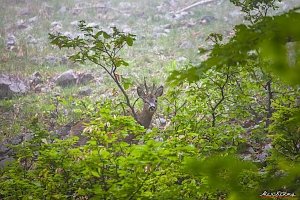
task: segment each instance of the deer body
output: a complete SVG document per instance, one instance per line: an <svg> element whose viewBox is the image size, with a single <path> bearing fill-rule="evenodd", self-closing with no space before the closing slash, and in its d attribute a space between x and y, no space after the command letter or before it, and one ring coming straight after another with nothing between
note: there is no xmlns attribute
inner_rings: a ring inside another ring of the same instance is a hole
<svg viewBox="0 0 300 200"><path fill-rule="evenodd" d="M144 104L143 109L141 112L137 113L137 119L138 123L145 127L145 128L149 128L151 124L152 118L154 114L157 109L157 98L161 96L163 93L163 86L161 86L157 88L153 85L151 92L145 82L145 90L141 87L139 86L137 89L138 96L142 99Z"/></svg>
<svg viewBox="0 0 300 200"><path fill-rule="evenodd" d="M151 124L152 118L154 114L154 112L150 112L148 109L148 107L145 103L142 111L137 113L138 121L138 123L146 128L149 128Z"/></svg>

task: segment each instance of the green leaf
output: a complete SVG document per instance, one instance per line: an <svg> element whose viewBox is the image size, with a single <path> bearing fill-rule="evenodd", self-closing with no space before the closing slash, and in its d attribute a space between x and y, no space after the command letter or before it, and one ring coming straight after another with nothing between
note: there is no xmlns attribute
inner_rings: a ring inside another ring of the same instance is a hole
<svg viewBox="0 0 300 200"><path fill-rule="evenodd" d="M97 171L93 171L92 169L91 173L93 176L99 178L100 176L98 172Z"/></svg>
<svg viewBox="0 0 300 200"><path fill-rule="evenodd" d="M126 39L126 42L128 46L132 46L133 45L133 41L134 41L132 37L128 36L124 39Z"/></svg>
<svg viewBox="0 0 300 200"><path fill-rule="evenodd" d="M126 89L130 88L133 84L133 80L129 78L126 78L122 77L121 81L122 79L122 83L124 87L124 89L128 90Z"/></svg>
<svg viewBox="0 0 300 200"><path fill-rule="evenodd" d="M112 37L107 33L104 31L102 31L103 37L106 39L108 39Z"/></svg>

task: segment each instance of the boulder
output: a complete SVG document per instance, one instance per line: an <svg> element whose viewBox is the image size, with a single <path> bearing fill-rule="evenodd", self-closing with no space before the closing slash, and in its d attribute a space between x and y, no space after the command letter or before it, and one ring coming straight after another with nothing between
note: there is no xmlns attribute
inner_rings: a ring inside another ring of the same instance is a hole
<svg viewBox="0 0 300 200"><path fill-rule="evenodd" d="M21 19L17 21L17 28L20 29L25 29L29 27L25 20Z"/></svg>
<svg viewBox="0 0 300 200"><path fill-rule="evenodd" d="M15 95L22 94L26 93L28 90L28 88L23 81L17 78L8 76L9 75L2 75L4 74L0 75L0 99L6 98L10 98Z"/></svg>
<svg viewBox="0 0 300 200"><path fill-rule="evenodd" d="M92 93L92 89L90 88L83 88L77 93L81 96L90 96Z"/></svg>
<svg viewBox="0 0 300 200"><path fill-rule="evenodd" d="M9 34L6 40L6 47L8 50L12 50L16 47L17 43L16 37L12 34Z"/></svg>
<svg viewBox="0 0 300 200"><path fill-rule="evenodd" d="M38 19L38 17L36 16L33 17L28 19L28 22L31 23L35 23Z"/></svg>
<svg viewBox="0 0 300 200"><path fill-rule="evenodd" d="M1 159L0 157L0 169L2 169L7 166L14 162L16 160L14 158L10 157L5 157Z"/></svg>
<svg viewBox="0 0 300 200"><path fill-rule="evenodd" d="M36 87L38 86L40 87L43 82L42 78L42 74L41 76L40 72L34 72L31 76L29 82L30 88L35 91L36 91Z"/></svg>
<svg viewBox="0 0 300 200"><path fill-rule="evenodd" d="M205 16L200 19L200 23L203 24L208 24L216 20L217 19L213 16L208 16L210 15L206 16Z"/></svg>
<svg viewBox="0 0 300 200"><path fill-rule="evenodd" d="M58 65L60 61L60 58L55 56L49 55L45 57L45 62L46 64L54 66L54 65Z"/></svg>
<svg viewBox="0 0 300 200"><path fill-rule="evenodd" d="M57 77L55 81L56 84L62 87L66 87L67 86L76 84L77 80L77 76L75 72L73 70L69 70L65 72L64 72Z"/></svg>
<svg viewBox="0 0 300 200"><path fill-rule="evenodd" d="M15 152L12 146L21 144L22 142L31 140L33 137L34 136L30 133L24 133L19 135L18 135L11 138L6 138L4 141L0 142L0 169L5 167L11 163L15 161L14 156Z"/></svg>
<svg viewBox="0 0 300 200"><path fill-rule="evenodd" d="M94 81L94 76L90 73L80 73L78 76L78 78L77 83L80 84L86 84L92 81L93 79Z"/></svg>

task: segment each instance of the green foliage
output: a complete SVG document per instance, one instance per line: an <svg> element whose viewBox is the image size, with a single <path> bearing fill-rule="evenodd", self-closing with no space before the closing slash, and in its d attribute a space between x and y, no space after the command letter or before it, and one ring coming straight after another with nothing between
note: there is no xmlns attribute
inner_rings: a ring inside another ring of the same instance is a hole
<svg viewBox="0 0 300 200"><path fill-rule="evenodd" d="M250 21L250 22L254 23L266 16L267 16L268 13L270 9L275 10L279 7L277 5L276 7L276 2L280 2L283 0L245 0L247 1L241 0L230 0L234 5L240 7L242 12L243 12L246 14L245 19Z"/></svg>
<svg viewBox="0 0 300 200"><path fill-rule="evenodd" d="M240 199L242 195L243 199L256 199L258 192L259 182L260 176L257 172L257 167L253 163L249 162L243 161L233 156L213 156L206 159L198 160L192 159L186 161L187 165L187 170L191 173L204 179L205 183L201 189L201 190L214 192L221 191L225 191L229 194L224 193L225 199Z"/></svg>
<svg viewBox="0 0 300 200"><path fill-rule="evenodd" d="M16 147L16 161L2 172L0 187L4 189L0 193L1 199L37 199L41 198L54 199L86 198L93 199L120 199L154 198L156 199L183 196L195 196L197 192L192 190L189 184L193 184L192 178L186 178L185 189L180 189L182 184L178 184L178 179L185 176L180 164L185 157L195 156L198 152L195 148L181 143L177 140L171 140L167 142L158 142L152 138L157 134L154 130L146 135L144 129L140 126L130 117L119 117L112 115L110 106L106 103L90 122L84 135L88 140L84 146L76 146L77 137L62 140L48 134L35 123L31 126L35 137L30 141ZM142 144L135 144L134 140L142 142Z"/></svg>
<svg viewBox="0 0 300 200"><path fill-rule="evenodd" d="M117 56L118 52L127 45L132 47L135 36L131 34L127 34L120 32L117 28L113 27L112 29L112 33L109 33L102 30L98 30L95 28L87 26L84 21L80 21L79 27L80 31L84 34L83 38L79 36L73 38L63 35L59 33L55 35L56 34L49 34L49 39L51 40L51 44L58 46L60 48L72 48L78 51L69 58L75 62L79 62L83 63L88 60L100 66L104 66L108 63L116 67L122 66L128 66L128 63L121 58Z"/></svg>
<svg viewBox="0 0 300 200"><path fill-rule="evenodd" d="M274 149L275 153L288 158L294 161L299 161L300 149L299 142L300 144L300 133L299 135L300 127L300 111L299 107L289 107L277 104L275 105L276 111L272 117L273 122L270 127L270 131L271 135L270 136L273 140Z"/></svg>
<svg viewBox="0 0 300 200"><path fill-rule="evenodd" d="M265 70L270 71L288 81L294 84L298 84L300 79L299 76L299 71L300 67L298 62L299 58L299 42L300 28L294 24L300 24L300 14L293 10L289 12L276 17L264 17L259 22L249 26L243 25L239 25L235 27L236 35L232 37L228 43L224 44L216 43L209 55L208 59L204 61L198 66L188 66L187 69L179 71L175 71L169 76L169 81L177 83L175 82L186 80L190 82L194 82L202 78L202 73L215 66L217 70L228 67L233 68L233 69L239 66L246 66L254 62L254 67L256 66L263 67ZM288 45L292 42L293 45Z"/></svg>
<svg viewBox="0 0 300 200"><path fill-rule="evenodd" d="M286 189L292 192L298 192L299 172L297 168L299 164L299 107L293 106L297 101L295 97L299 95L297 88L299 84L299 42L300 28L294 24L300 24L300 16L297 8L279 16L267 17L267 11L271 8L276 10L275 1L232 1L246 13L246 19L252 21L251 25L239 25L235 27L235 35L227 42L222 43L222 38L217 34L211 34L208 39L215 43L206 60L197 65L190 64L179 70L174 70L168 78L170 85L185 86L185 92L189 96L180 112L173 118L173 122L177 125L175 130L185 132L191 130L201 135L205 133L210 136L209 144L218 148L208 148L208 153L218 152L220 146L225 148L229 141L224 140L226 133L230 133L224 124L229 124L233 134L228 134L228 139L235 142L229 143L230 147L243 143L243 140L252 147L264 144L272 145L274 149L267 151L258 146L259 150L267 155L266 167L260 165L259 173L257 166L253 168L231 157L209 157L200 161L191 161L190 168L194 169L192 173L206 178L214 191L222 191L225 199L240 199L244 191L250 199L256 199L258 194L264 191L260 188L273 191ZM238 181L234 177L244 174L243 170L249 174ZM241 180L247 180L250 184L241 188ZM199 49L199 54L205 54L210 51L203 49ZM244 139L235 140L235 134ZM218 170L224 173L225 178L219 175ZM238 167L236 173L234 173L233 165ZM235 149L233 148L229 151L224 151L233 153ZM211 127L207 126L208 122L212 122ZM176 99L181 99L179 94ZM230 180L225 180L228 175ZM269 138L265 137L268 132ZM211 130L213 137L209 134ZM247 122L252 120L252 124Z"/></svg>

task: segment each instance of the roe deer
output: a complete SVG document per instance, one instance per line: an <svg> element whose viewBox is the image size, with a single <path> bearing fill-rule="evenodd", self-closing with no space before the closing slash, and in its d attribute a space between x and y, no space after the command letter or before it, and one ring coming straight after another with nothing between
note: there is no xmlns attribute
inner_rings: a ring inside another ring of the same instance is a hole
<svg viewBox="0 0 300 200"><path fill-rule="evenodd" d="M138 86L137 89L138 96L142 99L144 103L142 111L137 113L137 119L138 123L146 128L148 128L150 127L153 115L155 112L157 108L157 98L163 95L163 86L157 87L156 89L154 83L151 89L147 86L146 81L144 84L145 88Z"/></svg>
<svg viewBox="0 0 300 200"><path fill-rule="evenodd" d="M163 86L156 88L154 84L153 84L152 88L149 88L145 81L144 86L138 86L137 89L138 96L142 99L144 104L143 107L142 111L136 113L136 117L134 117L135 119L138 123L146 128L150 127L153 115L157 109L157 98L163 95ZM85 125L90 121L88 120L81 120L72 126L70 130L69 134L74 136L74 135L79 137L78 145L82 145L86 143L87 138L82 136L82 133L86 126ZM135 138L133 137L135 136L131 135L126 139L126 142L130 142Z"/></svg>

